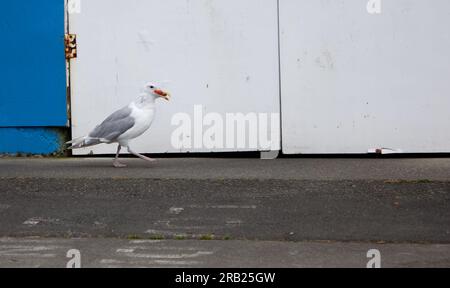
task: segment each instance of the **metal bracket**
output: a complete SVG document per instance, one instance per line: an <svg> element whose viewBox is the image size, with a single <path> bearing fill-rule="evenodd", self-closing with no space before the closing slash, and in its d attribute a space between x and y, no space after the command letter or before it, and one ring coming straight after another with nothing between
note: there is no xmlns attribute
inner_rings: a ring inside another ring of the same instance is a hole
<svg viewBox="0 0 450 288"><path fill-rule="evenodd" d="M369 155L370 154L378 154L382 155L387 154L399 154L404 153L401 149L383 148L372 148L368 150Z"/></svg>
<svg viewBox="0 0 450 288"><path fill-rule="evenodd" d="M263 160L273 160L278 158L279 154L280 151L276 150L272 150L274 151L261 151L260 154L260 159Z"/></svg>
<svg viewBox="0 0 450 288"><path fill-rule="evenodd" d="M65 34L65 55L66 59L72 59L77 57L77 47L76 34Z"/></svg>

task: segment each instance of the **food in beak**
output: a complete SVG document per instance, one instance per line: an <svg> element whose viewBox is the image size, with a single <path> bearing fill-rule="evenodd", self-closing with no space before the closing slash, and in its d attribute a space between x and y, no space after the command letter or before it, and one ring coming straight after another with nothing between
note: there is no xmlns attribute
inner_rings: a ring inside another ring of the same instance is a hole
<svg viewBox="0 0 450 288"><path fill-rule="evenodd" d="M160 90L155 90L154 92L158 95L166 99L167 100L171 99L170 98L170 94L164 91Z"/></svg>
<svg viewBox="0 0 450 288"><path fill-rule="evenodd" d="M163 97L167 96L168 94L168 93L161 90L155 90L154 92L159 95Z"/></svg>

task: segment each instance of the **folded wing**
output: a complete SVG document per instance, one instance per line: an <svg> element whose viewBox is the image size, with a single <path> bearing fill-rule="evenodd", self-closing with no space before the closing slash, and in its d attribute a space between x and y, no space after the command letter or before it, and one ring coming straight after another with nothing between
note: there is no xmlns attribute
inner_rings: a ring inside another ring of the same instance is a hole
<svg viewBox="0 0 450 288"><path fill-rule="evenodd" d="M112 114L107 118L91 132L87 136L76 139L67 143L73 145L68 149L73 149L86 147L102 143L108 143L115 142L119 136L123 134L135 125L135 120L131 115L132 111L130 107L125 107L117 111Z"/></svg>

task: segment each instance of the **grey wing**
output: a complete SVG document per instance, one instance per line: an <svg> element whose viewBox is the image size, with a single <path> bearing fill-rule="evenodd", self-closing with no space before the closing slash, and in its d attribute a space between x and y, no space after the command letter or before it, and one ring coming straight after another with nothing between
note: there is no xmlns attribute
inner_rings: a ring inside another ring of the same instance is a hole
<svg viewBox="0 0 450 288"><path fill-rule="evenodd" d="M89 134L89 137L99 139L105 140L109 142L115 140L121 135L134 126L135 122L133 117L130 116L132 111L129 107L125 107L115 112L108 117Z"/></svg>

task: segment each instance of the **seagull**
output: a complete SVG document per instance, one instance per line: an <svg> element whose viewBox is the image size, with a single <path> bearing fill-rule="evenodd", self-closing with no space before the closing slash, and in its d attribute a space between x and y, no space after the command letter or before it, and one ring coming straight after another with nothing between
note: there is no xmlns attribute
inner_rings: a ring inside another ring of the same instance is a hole
<svg viewBox="0 0 450 288"><path fill-rule="evenodd" d="M129 143L132 139L137 138L149 129L153 121L155 112L155 99L162 98L166 100L170 100L170 94L164 91L151 83L147 83L144 88L143 91L135 101L113 113L87 135L65 143L71 146L67 149L76 149L88 147L104 143L109 144L118 143L117 153L113 162L113 166L117 168L122 168L127 166L119 162L119 155L122 147L127 148L128 152L144 160L151 162L156 161L132 150Z"/></svg>

